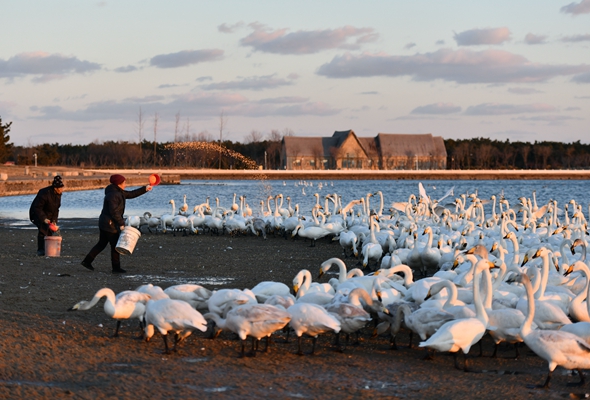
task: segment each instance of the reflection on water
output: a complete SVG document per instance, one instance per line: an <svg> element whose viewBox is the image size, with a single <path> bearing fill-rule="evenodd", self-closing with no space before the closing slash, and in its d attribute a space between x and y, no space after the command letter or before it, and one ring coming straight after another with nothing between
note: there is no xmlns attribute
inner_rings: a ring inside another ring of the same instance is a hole
<svg viewBox="0 0 590 400"><path fill-rule="evenodd" d="M282 193L284 197L283 208L288 208L287 197L291 197L291 207L299 204L301 213L308 215L312 207L318 201L324 206L326 194L337 193L342 196L343 206L350 201L382 190L386 211L393 202L406 201L411 194L418 195L418 181L366 180L305 181L259 180L202 181L196 180L185 180L179 185L162 185L154 187L153 191L135 199L127 200L126 215L142 215L145 211L157 216L171 212L170 200L175 200L177 210L183 203L183 196L187 195L187 202L190 210L209 199L210 204L214 205L218 197L220 206L227 208L232 206L234 192L237 196L236 201L239 205L239 196L243 196L255 215L260 214L261 202L266 202L268 197ZM542 205L551 199L556 199L561 207L572 199L587 207L587 181L556 180L454 181L422 181L426 191L431 198L438 199L454 186L454 196L458 197L462 193L477 193L482 200L503 193L511 205L516 204L521 196L531 197L536 190L537 202ZM104 189L86 191L64 192L59 218L98 218L103 203ZM35 195L0 197L0 219L28 220L28 209ZM379 197L372 197L371 208L379 207ZM491 205L487 205L487 209L491 211ZM319 194L319 200L314 194Z"/></svg>

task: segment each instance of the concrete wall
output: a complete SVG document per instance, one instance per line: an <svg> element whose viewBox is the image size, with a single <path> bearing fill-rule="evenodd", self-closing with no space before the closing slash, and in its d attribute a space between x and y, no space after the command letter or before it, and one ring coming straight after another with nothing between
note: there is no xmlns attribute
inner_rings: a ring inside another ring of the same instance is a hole
<svg viewBox="0 0 590 400"><path fill-rule="evenodd" d="M51 185L53 178L34 179L9 179L5 181L0 181L0 197L35 194L42 188ZM65 185L65 191L91 190L103 188L110 184L109 180L109 176L95 177L71 176L63 176L63 180ZM142 186L148 184L148 178L146 174L142 176L126 176L127 187L131 187ZM180 175L161 175L162 180L160 184L180 184Z"/></svg>

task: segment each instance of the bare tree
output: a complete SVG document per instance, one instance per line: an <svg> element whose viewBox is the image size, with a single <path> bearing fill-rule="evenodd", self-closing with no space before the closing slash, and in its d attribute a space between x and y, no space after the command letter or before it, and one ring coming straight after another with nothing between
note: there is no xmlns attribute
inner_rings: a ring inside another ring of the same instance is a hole
<svg viewBox="0 0 590 400"><path fill-rule="evenodd" d="M295 134L293 130L289 128L284 128L283 131L283 135L281 136L295 136Z"/></svg>
<svg viewBox="0 0 590 400"><path fill-rule="evenodd" d="M257 143L261 141L262 139L262 134L260 131L252 130L245 138L245 142L246 144L253 143Z"/></svg>
<svg viewBox="0 0 590 400"><path fill-rule="evenodd" d="M281 134L279 130L273 129L268 135L268 140L272 142L279 142L281 141L283 136Z"/></svg>
<svg viewBox="0 0 590 400"><path fill-rule="evenodd" d="M454 156L460 169L466 165L466 161L469 157L470 152L469 151L469 144L464 142L460 144L454 149Z"/></svg>
<svg viewBox="0 0 590 400"><path fill-rule="evenodd" d="M535 145L534 148L534 152L536 156L537 157L541 159L543 169L546 169L547 165L547 162L552 153L552 149L550 146L544 145Z"/></svg>
<svg viewBox="0 0 590 400"><path fill-rule="evenodd" d="M524 168L528 168L528 157L530 153L531 149L531 146L529 145L523 145L520 150L521 154L523 158Z"/></svg>
<svg viewBox="0 0 590 400"><path fill-rule="evenodd" d="M186 142L190 141L190 120L187 116L187 118L185 126L185 131L184 140L182 141Z"/></svg>
<svg viewBox="0 0 590 400"><path fill-rule="evenodd" d="M478 165L482 168L488 168L491 160L494 147L492 145L484 143L480 145L478 149L475 151L477 159L476 161Z"/></svg>
<svg viewBox="0 0 590 400"><path fill-rule="evenodd" d="M143 153L142 149L143 135L143 129L145 121L143 119L143 115L142 111L141 106L140 106L138 114L138 119L136 129L138 136L140 155L140 167L143 167L143 159L142 155Z"/></svg>

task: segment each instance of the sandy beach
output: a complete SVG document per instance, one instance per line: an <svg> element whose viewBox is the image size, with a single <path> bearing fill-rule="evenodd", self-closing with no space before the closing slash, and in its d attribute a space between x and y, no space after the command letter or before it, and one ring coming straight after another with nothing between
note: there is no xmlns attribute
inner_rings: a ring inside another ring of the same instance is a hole
<svg viewBox="0 0 590 400"><path fill-rule="evenodd" d="M255 357L239 358L240 342L233 333L223 331L217 339L208 339L208 334L196 332L179 345L178 352L165 356L162 338L157 333L149 343L135 338L139 333L136 321L124 321L118 338L112 338L116 323L105 315L101 303L87 311L68 312L69 307L82 300L90 300L98 289L109 287L117 293L149 282L164 288L177 283L200 282L209 289L250 288L264 280L280 281L290 286L298 270L308 269L316 279L321 262L331 257L343 257L340 245L324 239L311 248L309 242L270 236L267 240L254 236L143 234L133 254L122 259L126 275L112 275L106 250L95 261L95 271L90 272L78 264L99 237L95 220L63 220L63 245L60 257L36 257L35 252L36 231L32 229L15 229L1 223L0 232L5 243L0 254L2 266L0 277L0 329L3 339L0 345L0 398L7 398L286 398L436 398L443 399L476 398L582 398L590 387L570 388L566 384L579 378L559 368L555 371L550 390L530 389L527 385L543 384L547 371L547 364L522 345L519 360L514 359L514 349L508 345L500 347L499 358L490 358L494 346L488 335L483 338L483 357L479 357L476 345L469 354L473 372L467 373L453 368L453 355L439 354L432 360L423 360L427 352L417 347L418 339L414 338L414 349L407 348L409 335L403 330L397 338L398 350L392 350L388 336L372 337L372 325L362 330L360 345L349 345L342 352L333 344L333 334L319 336L316 354L297 356L297 340L281 332L274 335L270 353L258 351ZM358 259L344 259L349 269L358 266ZM308 337L303 341L305 353L311 350L311 341Z"/></svg>

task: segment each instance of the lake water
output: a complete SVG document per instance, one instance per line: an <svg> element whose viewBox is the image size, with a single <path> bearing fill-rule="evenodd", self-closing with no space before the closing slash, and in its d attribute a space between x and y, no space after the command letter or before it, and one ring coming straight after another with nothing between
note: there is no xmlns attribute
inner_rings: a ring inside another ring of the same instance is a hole
<svg viewBox="0 0 590 400"><path fill-rule="evenodd" d="M286 196L292 197L292 207L299 203L301 213L308 215L316 201L315 193L320 194L320 203L324 205L324 196L335 192L342 196L342 205L380 190L383 193L386 213L392 202L407 201L411 194L419 195L419 181L363 180L308 181L276 180L225 180L215 181L185 180L179 185L167 185L157 186L150 192L135 199L127 200L126 215L141 215L148 210L155 217L171 211L170 199L174 200L177 208L182 205L184 195L191 211L195 205L205 202L208 196L211 204L215 205L215 199L219 197L220 207L231 207L234 193L238 196L246 196L247 201L256 216L260 210L260 201L266 201L267 197L282 193L286 199L282 208L287 208ZM520 196L531 197L536 190L537 203L541 205L552 199L557 200L559 208L572 199L582 204L587 213L589 184L583 180L531 180L422 181L426 191L432 199L439 199L454 186L454 196L450 197L450 202L461 194L477 192L480 198L487 199L502 192L512 206L516 204ZM62 197L62 205L60 211L60 218L98 218L103 204L104 189L87 191L65 192ZM10 224L19 225L32 225L28 221L28 209L35 195L0 197L0 219L16 220ZM377 196L371 199L371 208L377 208L380 204ZM491 211L491 205L487 205L486 212Z"/></svg>

